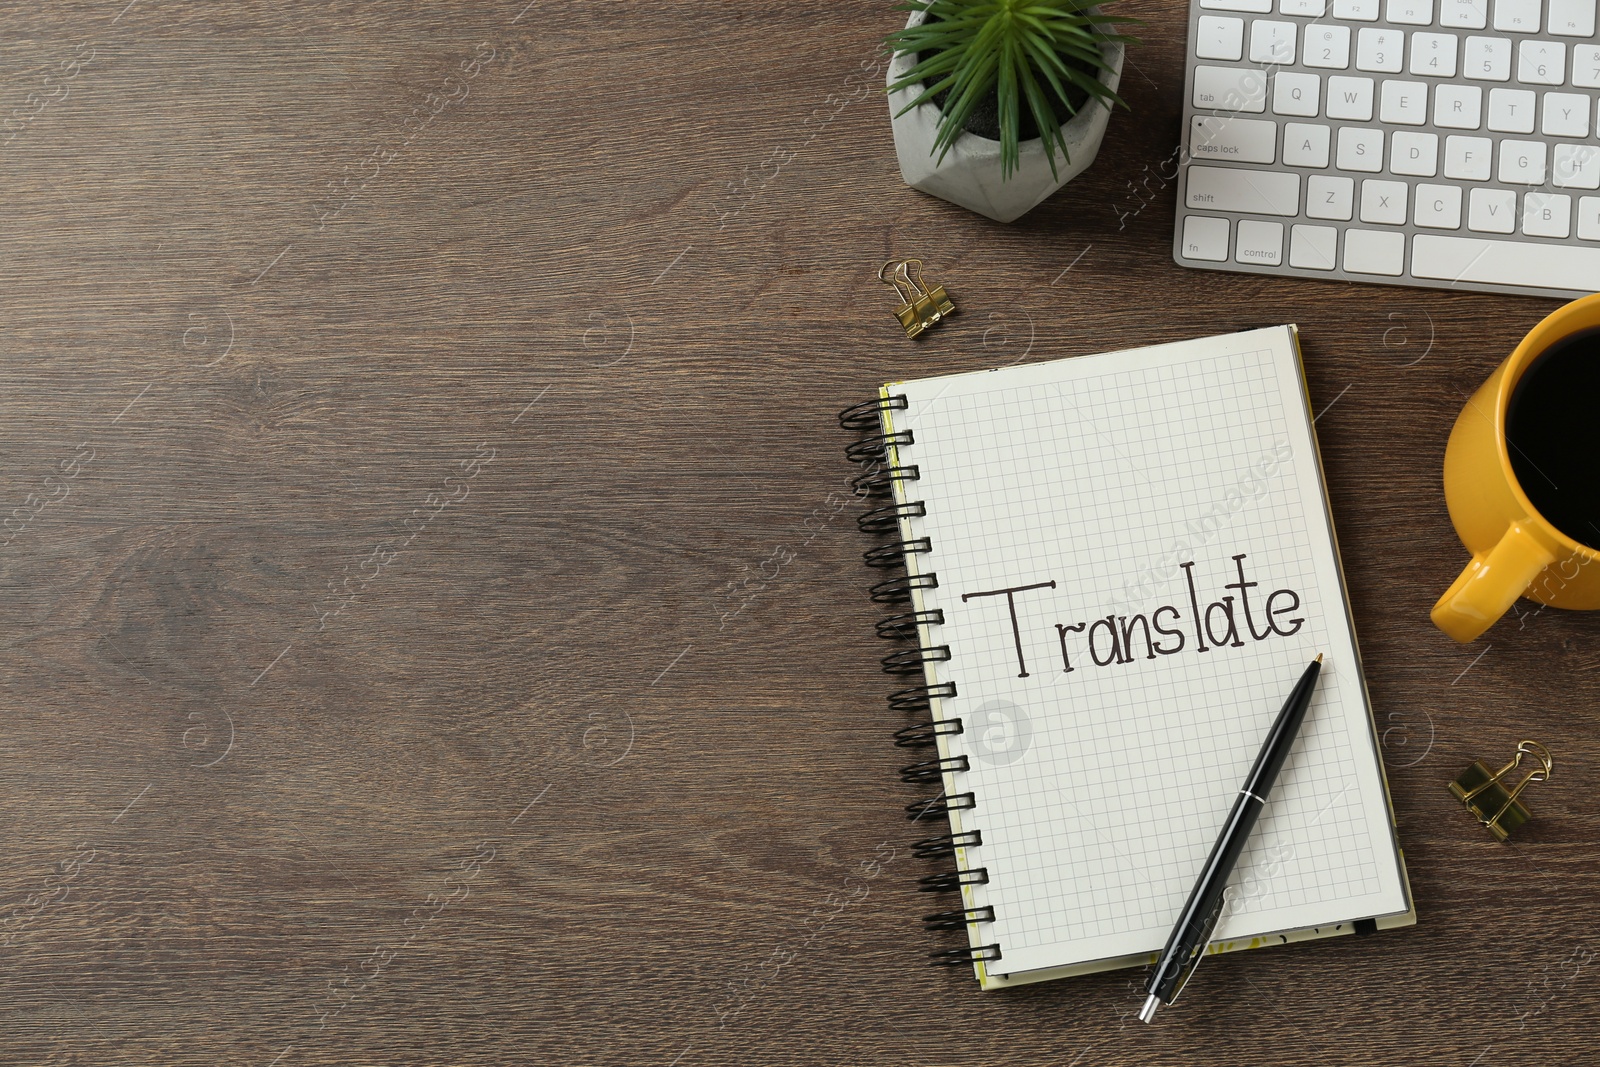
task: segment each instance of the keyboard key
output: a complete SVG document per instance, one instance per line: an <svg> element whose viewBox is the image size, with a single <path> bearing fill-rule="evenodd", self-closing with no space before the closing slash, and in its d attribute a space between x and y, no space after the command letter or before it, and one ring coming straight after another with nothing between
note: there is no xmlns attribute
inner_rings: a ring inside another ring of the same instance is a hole
<svg viewBox="0 0 1600 1067"><path fill-rule="evenodd" d="M1588 38L1594 36L1595 26L1596 0L1549 0L1548 20L1547 24L1549 35Z"/></svg>
<svg viewBox="0 0 1600 1067"><path fill-rule="evenodd" d="M1372 22L1378 20L1380 9L1379 0L1334 0L1333 7L1334 17L1341 20L1360 21Z"/></svg>
<svg viewBox="0 0 1600 1067"><path fill-rule="evenodd" d="M1356 65L1358 70L1393 73L1401 72L1404 46L1404 33L1399 30L1368 28L1359 30Z"/></svg>
<svg viewBox="0 0 1600 1067"><path fill-rule="evenodd" d="M1461 218L1462 192L1461 187L1429 184L1419 184L1415 190L1414 224L1421 227L1448 229L1458 229Z"/></svg>
<svg viewBox="0 0 1600 1067"><path fill-rule="evenodd" d="M1493 144L1489 138L1453 135L1446 138L1444 168L1444 177L1457 180L1487 181L1491 174Z"/></svg>
<svg viewBox="0 0 1600 1067"><path fill-rule="evenodd" d="M1374 179L1368 179L1361 182L1361 197L1360 218L1362 222L1397 225L1406 223L1408 187L1404 182Z"/></svg>
<svg viewBox="0 0 1600 1067"><path fill-rule="evenodd" d="M1323 168L1328 167L1330 156L1330 128L1324 125L1289 123L1284 126L1283 159L1284 165Z"/></svg>
<svg viewBox="0 0 1600 1067"><path fill-rule="evenodd" d="M1548 147L1544 141L1507 140L1500 142L1497 180L1503 184L1541 185L1545 182L1546 162Z"/></svg>
<svg viewBox="0 0 1600 1067"><path fill-rule="evenodd" d="M1573 48L1571 81L1574 86L1594 88L1600 87L1600 47L1576 44Z"/></svg>
<svg viewBox="0 0 1600 1067"><path fill-rule="evenodd" d="M1560 85L1565 81L1566 45L1550 41L1521 41L1518 45L1518 57L1517 80L1525 84Z"/></svg>
<svg viewBox="0 0 1600 1067"><path fill-rule="evenodd" d="M1489 95L1488 128L1493 131L1519 133L1532 133L1534 128L1536 96L1533 91L1504 89L1492 89Z"/></svg>
<svg viewBox="0 0 1600 1067"><path fill-rule="evenodd" d="M1328 95L1326 113L1329 118L1359 121L1370 121L1373 113L1374 93L1374 81L1368 78L1341 76L1331 76L1328 80Z"/></svg>
<svg viewBox="0 0 1600 1067"><path fill-rule="evenodd" d="M1478 86L1457 84L1442 84L1435 89L1434 126L1456 129L1478 129L1481 123L1482 90Z"/></svg>
<svg viewBox="0 0 1600 1067"><path fill-rule="evenodd" d="M1354 179L1333 175L1314 175L1308 177L1306 215L1312 218L1342 221L1349 221L1353 215Z"/></svg>
<svg viewBox="0 0 1600 1067"><path fill-rule="evenodd" d="M1234 261L1242 263L1253 263L1276 266L1282 262L1282 243L1283 227L1282 223L1254 220L1241 220L1238 224L1238 232Z"/></svg>
<svg viewBox="0 0 1600 1067"><path fill-rule="evenodd" d="M1589 132L1590 97L1586 95L1550 92L1543 96L1542 107L1541 133L1548 136L1587 137Z"/></svg>
<svg viewBox="0 0 1600 1067"><path fill-rule="evenodd" d="M1200 8L1208 10L1223 10L1265 14L1272 12L1272 0L1200 0Z"/></svg>
<svg viewBox="0 0 1600 1067"><path fill-rule="evenodd" d="M1494 0L1493 26L1495 30L1505 32L1534 33L1538 31L1540 23L1540 0Z"/></svg>
<svg viewBox="0 0 1600 1067"><path fill-rule="evenodd" d="M1433 0L1387 0L1386 21L1391 23L1424 26L1431 25L1433 20Z"/></svg>
<svg viewBox="0 0 1600 1067"><path fill-rule="evenodd" d="M1346 127L1339 130L1336 163L1338 170L1377 173L1383 169L1383 131L1376 129Z"/></svg>
<svg viewBox="0 0 1600 1067"><path fill-rule="evenodd" d="M1215 16L1201 16L1198 20L1194 44L1197 58L1235 61L1241 60L1242 54L1244 20L1236 18Z"/></svg>
<svg viewBox="0 0 1600 1067"><path fill-rule="evenodd" d="M1580 145L1562 143L1554 146L1552 165L1552 183L1555 187L1589 189L1600 189L1600 146L1590 144Z"/></svg>
<svg viewBox="0 0 1600 1067"><path fill-rule="evenodd" d="M1483 29L1487 23L1487 10L1489 0L1440 0L1439 25L1448 28Z"/></svg>
<svg viewBox="0 0 1600 1067"><path fill-rule="evenodd" d="M1302 225L1294 225L1292 229L1289 260L1291 267L1319 270L1332 270L1336 262L1337 229L1333 227Z"/></svg>
<svg viewBox="0 0 1600 1067"><path fill-rule="evenodd" d="M1299 178L1297 174L1191 165L1187 172L1186 205L1193 209L1285 216L1296 216L1299 212Z"/></svg>
<svg viewBox="0 0 1600 1067"><path fill-rule="evenodd" d="M1372 231L1353 229L1345 231L1344 269L1348 272L1380 275L1399 276L1403 271L1405 248L1405 234L1398 231Z"/></svg>
<svg viewBox="0 0 1600 1067"><path fill-rule="evenodd" d="M1251 163L1272 164L1276 157L1277 124L1273 121L1221 116L1194 116L1192 120L1189 151L1192 158Z"/></svg>
<svg viewBox="0 0 1600 1067"><path fill-rule="evenodd" d="M1511 234L1514 230L1516 211L1516 195L1514 191L1486 188L1475 188L1470 191L1469 202L1468 228L1475 231Z"/></svg>
<svg viewBox="0 0 1600 1067"><path fill-rule="evenodd" d="M1249 56L1252 62L1266 64L1287 65L1295 62L1298 25L1292 22L1269 20L1256 20L1251 24Z"/></svg>
<svg viewBox="0 0 1600 1067"><path fill-rule="evenodd" d="M1415 76L1429 76L1446 78L1455 77L1457 66L1457 39L1453 34L1419 33L1412 34L1409 73Z"/></svg>
<svg viewBox="0 0 1600 1067"><path fill-rule="evenodd" d="M1306 28L1302 60L1303 65L1314 68L1345 69L1349 64L1350 30L1348 26L1314 25Z"/></svg>
<svg viewBox="0 0 1600 1067"><path fill-rule="evenodd" d="M1419 234L1413 238L1412 272L1415 276L1465 282L1588 291L1600 291L1600 248L1533 242L1518 242Z"/></svg>
<svg viewBox="0 0 1600 1067"><path fill-rule="evenodd" d="M1279 13L1285 15L1291 15L1314 18L1320 18L1325 15L1326 7L1325 0L1280 0L1279 7Z"/></svg>
<svg viewBox="0 0 1600 1067"><path fill-rule="evenodd" d="M1462 74L1468 79L1504 82L1510 80L1511 48L1509 40L1503 38L1467 37Z"/></svg>
<svg viewBox="0 0 1600 1067"><path fill-rule="evenodd" d="M1391 135L1390 164L1389 169L1392 174L1427 177L1433 177L1437 172L1438 138L1436 134L1407 131L1397 131Z"/></svg>
<svg viewBox="0 0 1600 1067"><path fill-rule="evenodd" d="M1393 124L1424 125L1427 121L1427 100L1428 88L1426 83L1395 80L1385 80L1382 86L1380 110L1380 121Z"/></svg>
<svg viewBox="0 0 1600 1067"><path fill-rule="evenodd" d="M1600 241L1600 197L1584 197L1579 201L1577 228L1577 235L1581 240Z"/></svg>
<svg viewBox="0 0 1600 1067"><path fill-rule="evenodd" d="M1568 195L1531 192L1525 195L1522 217L1522 233L1529 236L1563 239L1570 235L1570 215L1571 199Z"/></svg>
<svg viewBox="0 0 1600 1067"><path fill-rule="evenodd" d="M1320 75L1294 72L1279 72L1274 77L1273 109L1276 114L1300 117L1316 117L1319 112L1321 79Z"/></svg>
<svg viewBox="0 0 1600 1067"><path fill-rule="evenodd" d="M1265 72L1254 68L1219 67L1201 65L1195 68L1193 106L1197 109L1210 109L1230 112L1264 113L1268 79Z"/></svg>
<svg viewBox="0 0 1600 1067"><path fill-rule="evenodd" d="M1182 253L1185 258L1198 260L1222 262L1228 259L1229 231L1229 219L1198 216L1189 216L1184 219Z"/></svg>

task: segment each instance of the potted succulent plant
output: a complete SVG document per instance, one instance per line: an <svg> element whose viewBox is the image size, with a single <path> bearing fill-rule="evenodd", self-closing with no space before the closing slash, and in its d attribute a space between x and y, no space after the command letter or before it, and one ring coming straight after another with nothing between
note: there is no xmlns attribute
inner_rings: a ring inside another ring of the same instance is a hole
<svg viewBox="0 0 1600 1067"><path fill-rule="evenodd" d="M1006 223L1022 216L1093 162L1104 135L1120 78L1125 45L1136 41L1115 31L1118 25L1137 20L1103 13L1088 0L911 0L900 7L910 13L906 26L885 39L894 54L887 78L896 149L903 178L911 186Z"/></svg>

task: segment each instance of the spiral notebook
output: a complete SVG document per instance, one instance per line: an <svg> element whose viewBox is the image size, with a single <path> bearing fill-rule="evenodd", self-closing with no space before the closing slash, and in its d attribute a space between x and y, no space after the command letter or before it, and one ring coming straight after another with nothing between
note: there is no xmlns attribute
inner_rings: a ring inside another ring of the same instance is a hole
<svg viewBox="0 0 1600 1067"><path fill-rule="evenodd" d="M984 989L1149 962L1161 948L1274 715L1307 662L1322 652L1326 666L1300 737L1234 875L1213 952L1406 925L1415 920L1335 543L1294 327L1284 326L1155 347L893 384L840 418L847 427L876 431L851 447L861 492L885 498L859 522L891 539L866 553L869 565L899 570L874 587L873 599L897 607L878 632L896 643L883 667L912 681L889 700L913 719L896 737L916 757L901 778L939 792L907 806L924 835L916 854L948 864L921 881L951 901L928 926L966 931L966 945L935 954L944 962L972 963Z"/></svg>

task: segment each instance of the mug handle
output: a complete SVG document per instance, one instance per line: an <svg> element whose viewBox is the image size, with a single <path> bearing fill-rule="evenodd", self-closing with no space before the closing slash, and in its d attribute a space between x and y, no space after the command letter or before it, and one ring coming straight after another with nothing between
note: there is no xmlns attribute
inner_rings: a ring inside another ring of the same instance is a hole
<svg viewBox="0 0 1600 1067"><path fill-rule="evenodd" d="M1519 521L1511 524L1497 545L1485 556L1475 556L1433 608L1430 617L1438 628L1459 642L1469 642L1482 634L1509 609L1513 602L1527 590L1537 576L1556 559L1555 553L1532 534L1527 526Z"/></svg>

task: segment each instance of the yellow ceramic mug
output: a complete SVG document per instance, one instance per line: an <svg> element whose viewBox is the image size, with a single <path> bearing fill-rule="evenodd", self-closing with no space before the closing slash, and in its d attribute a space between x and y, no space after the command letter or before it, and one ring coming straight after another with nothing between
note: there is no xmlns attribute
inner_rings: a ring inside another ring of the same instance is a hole
<svg viewBox="0 0 1600 1067"><path fill-rule="evenodd" d="M1455 423L1447 448L1444 467L1445 497L1454 527L1474 558L1431 611L1432 621L1449 636L1465 643L1484 633L1521 595L1559 609L1600 609L1600 549L1580 543L1558 530L1537 511L1519 484L1511 464L1506 432L1508 406L1517 384L1534 359L1560 340L1584 330L1600 327L1600 293L1566 304L1539 323L1470 399ZM1600 478L1600 457L1596 457L1596 476Z"/></svg>

